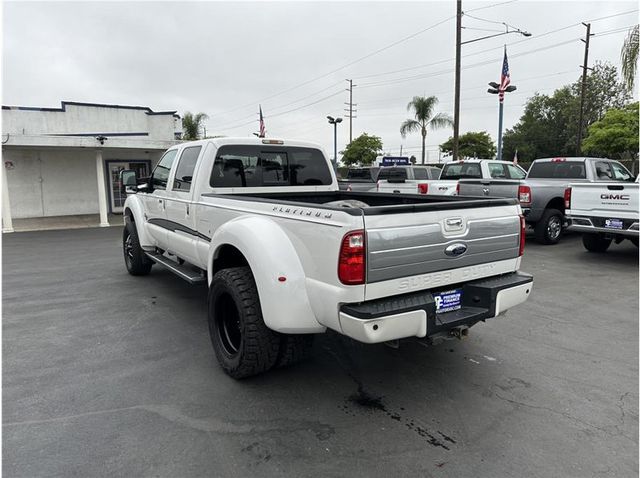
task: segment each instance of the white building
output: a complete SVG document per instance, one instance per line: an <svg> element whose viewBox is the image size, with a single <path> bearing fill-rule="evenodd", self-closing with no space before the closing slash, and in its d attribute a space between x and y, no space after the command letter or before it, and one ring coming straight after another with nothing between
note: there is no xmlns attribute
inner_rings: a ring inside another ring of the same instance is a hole
<svg viewBox="0 0 640 478"><path fill-rule="evenodd" d="M152 168L165 150L178 142L182 131L181 118L173 111L154 112L148 107L69 102L62 102L61 108L42 108L11 106L2 106L2 157L4 167L2 171L2 213L3 231L12 232L12 219L72 215L99 214L101 226L108 226L107 214L120 212L125 198L119 180L119 172L123 169L136 169L141 177L148 176Z"/></svg>

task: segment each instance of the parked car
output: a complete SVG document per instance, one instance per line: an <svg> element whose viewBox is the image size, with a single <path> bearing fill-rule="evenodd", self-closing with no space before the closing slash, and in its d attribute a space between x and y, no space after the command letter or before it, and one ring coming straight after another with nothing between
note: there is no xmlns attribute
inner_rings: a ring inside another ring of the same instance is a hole
<svg viewBox="0 0 640 478"><path fill-rule="evenodd" d="M161 158L148 183L137 185L134 171L123 171L123 180L131 192L124 205L123 253L126 267L131 275L147 275L156 264L193 283L202 282L209 284L207 314L213 348L224 372L237 379L295 362L309 352L311 335L330 329L364 343L378 343L416 336L427 345L467 335L469 328L527 300L533 286L532 276L518 272L524 247L524 223L516 199L477 199L339 191L332 165L318 145L306 142L256 138L216 138L174 145Z"/></svg>
<svg viewBox="0 0 640 478"><path fill-rule="evenodd" d="M395 166L393 167L382 167L378 175L377 190L380 192L405 193L414 194L436 194L433 185L430 192L428 189L430 184L437 181L442 171L439 168L427 166Z"/></svg>
<svg viewBox="0 0 640 478"><path fill-rule="evenodd" d="M497 178L489 180L460 180L459 194L467 196L504 197L518 198L523 209L527 223L534 228L536 240L543 244L557 244L566 225L565 218L564 192L571 182L630 181L634 178L623 165L616 161L608 159L578 157L572 158L552 158L536 159L531 165L524 179L508 175L505 179Z"/></svg>
<svg viewBox="0 0 640 478"><path fill-rule="evenodd" d="M565 207L569 230L581 232L584 246L589 252L605 252L613 241L617 244L628 238L638 247L639 227L639 204L638 183L627 183L614 182L610 183L575 183L565 190Z"/></svg>
<svg viewBox="0 0 640 478"><path fill-rule="evenodd" d="M376 190L376 184L378 173L380 169L379 167L363 167L361 168L349 168L345 179L339 179L338 182L340 190L365 192L369 191Z"/></svg>

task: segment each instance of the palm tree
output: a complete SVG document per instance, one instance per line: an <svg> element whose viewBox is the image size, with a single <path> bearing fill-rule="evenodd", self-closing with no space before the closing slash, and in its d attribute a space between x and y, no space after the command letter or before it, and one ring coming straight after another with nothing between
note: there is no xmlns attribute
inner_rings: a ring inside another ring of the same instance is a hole
<svg viewBox="0 0 640 478"><path fill-rule="evenodd" d="M183 135L183 140L196 140L200 138L200 130L203 123L209 117L204 113L198 113L194 115L190 112L185 112L182 119Z"/></svg>
<svg viewBox="0 0 640 478"><path fill-rule="evenodd" d="M627 37L624 42L621 52L621 69L624 82L628 90L632 91L635 81L635 77L637 69L639 48L639 26L635 25L629 32Z"/></svg>
<svg viewBox="0 0 640 478"><path fill-rule="evenodd" d="M434 96L426 97L415 96L407 106L408 111L414 110L415 119L408 119L403 122L400 129L401 136L405 138L408 133L421 132L422 136L422 164L425 164L425 143L427 132L427 128L433 130L451 126L453 123L451 117L445 113L440 113L434 114L434 109L439 100Z"/></svg>

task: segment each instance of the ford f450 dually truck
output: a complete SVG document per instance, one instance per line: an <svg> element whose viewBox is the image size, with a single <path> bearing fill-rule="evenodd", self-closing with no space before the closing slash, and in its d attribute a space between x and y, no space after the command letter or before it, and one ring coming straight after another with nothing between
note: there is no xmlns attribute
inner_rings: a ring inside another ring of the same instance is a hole
<svg viewBox="0 0 640 478"><path fill-rule="evenodd" d="M325 332L328 328L364 343L381 343L415 336L429 345L448 338L461 338L477 322L492 318L525 301L532 291L532 276L518 272L524 245L524 221L517 200L367 193L339 191L335 174L324 152L314 143L270 139L220 138L184 143L170 148L160 160L149 179L137 181L134 171L124 171L121 178L130 191L124 206L123 250L126 267L132 275L147 275L154 264L165 267L187 281L208 283L208 322L213 347L224 372L238 379L294 362L307 353L312 335Z"/></svg>

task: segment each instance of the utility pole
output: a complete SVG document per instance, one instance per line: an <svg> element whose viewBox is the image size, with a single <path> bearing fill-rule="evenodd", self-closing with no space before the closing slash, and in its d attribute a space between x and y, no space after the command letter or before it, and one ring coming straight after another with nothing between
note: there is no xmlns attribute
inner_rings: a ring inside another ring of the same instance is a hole
<svg viewBox="0 0 640 478"><path fill-rule="evenodd" d="M587 74L587 70L589 70L588 63L589 42L590 36L594 36L590 32L591 25L583 23L586 28L586 38L582 40L585 44L584 59L584 64L580 66L583 70L581 90L580 110L579 119L579 125L577 143L576 152L576 156L580 156L581 152L581 145L583 128L584 112L584 107L586 91Z"/></svg>
<svg viewBox="0 0 640 478"><path fill-rule="evenodd" d="M352 120L354 117L354 113L358 112L354 110L354 106L353 99L353 87L358 85L353 85L353 79L346 79L349 83L349 88L346 90L349 91L349 102L344 104L348 105L348 109L344 110L348 113L344 115L349 118L349 145L352 141Z"/></svg>
<svg viewBox="0 0 640 478"><path fill-rule="evenodd" d="M453 159L454 161L458 159L459 138L459 124L460 120L459 116L460 110L460 84L461 58L461 41L462 19L462 0L457 0L456 29L456 45L455 68L455 81L454 104L454 121L453 144Z"/></svg>
<svg viewBox="0 0 640 478"><path fill-rule="evenodd" d="M402 157L402 154L403 146L401 143L400 150L400 155L398 156Z"/></svg>

